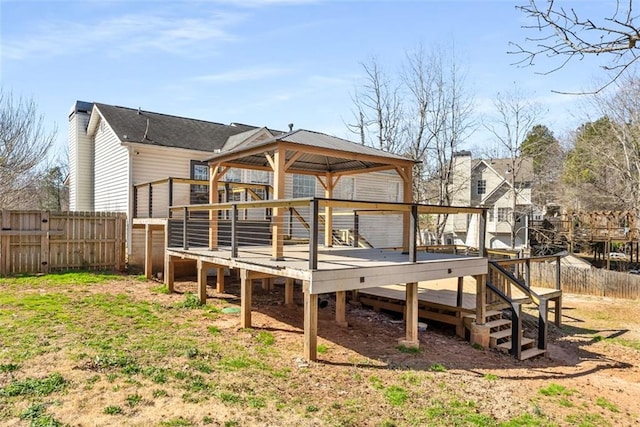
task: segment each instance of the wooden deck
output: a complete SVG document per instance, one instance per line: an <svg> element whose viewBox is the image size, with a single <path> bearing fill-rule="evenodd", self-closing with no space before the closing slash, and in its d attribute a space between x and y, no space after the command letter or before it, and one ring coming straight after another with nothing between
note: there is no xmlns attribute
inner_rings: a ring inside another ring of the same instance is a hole
<svg viewBox="0 0 640 427"><path fill-rule="evenodd" d="M487 273L487 259L480 257L469 257L458 255L418 252L416 262L409 262L408 255L398 250L388 249L335 247L319 249L317 269L313 270L309 268L309 254L308 245L286 245L284 251L284 257L278 261L271 258L271 247L246 247L239 250L236 258L231 256L231 250L223 248L213 251L204 248L198 249L167 248L167 255L174 259L191 259L217 266L245 270L268 277L282 277L301 280L307 283L308 289L311 294L367 289L382 286L451 278L482 275Z"/></svg>
<svg viewBox="0 0 640 427"><path fill-rule="evenodd" d="M464 277L460 289L457 278L418 282L418 302L419 318L432 320L456 326L459 335L463 330L463 318L467 315L473 316L476 312L477 296L477 283L473 277ZM388 285L364 289L359 292L359 300L363 305L372 307L376 310L386 310L403 314L406 306L406 294L404 285ZM551 298L558 296L558 291L546 288L533 288L535 292L542 297ZM505 304L498 303L494 306L488 305L489 310L502 308ZM526 298L524 294L511 296L525 300Z"/></svg>

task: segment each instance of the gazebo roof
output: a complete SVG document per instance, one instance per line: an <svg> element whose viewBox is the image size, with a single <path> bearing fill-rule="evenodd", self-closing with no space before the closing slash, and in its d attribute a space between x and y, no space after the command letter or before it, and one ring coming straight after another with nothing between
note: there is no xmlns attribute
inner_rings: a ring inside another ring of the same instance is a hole
<svg viewBox="0 0 640 427"><path fill-rule="evenodd" d="M335 174L354 173L405 167L416 162L405 157L389 153L343 139L317 132L301 129L261 141L253 141L246 144L241 144L233 149L216 155L209 159L209 162L251 169L271 169L268 158L265 154L269 155L279 148L284 148L286 152L287 173L302 173L318 175L323 175L328 172Z"/></svg>

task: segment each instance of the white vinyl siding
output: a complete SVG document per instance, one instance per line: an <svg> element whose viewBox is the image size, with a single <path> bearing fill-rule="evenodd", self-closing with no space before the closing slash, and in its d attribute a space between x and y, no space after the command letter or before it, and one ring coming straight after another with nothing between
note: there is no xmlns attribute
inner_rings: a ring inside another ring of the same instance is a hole
<svg viewBox="0 0 640 427"><path fill-rule="evenodd" d="M140 184L172 177L183 178L190 177L191 160L201 160L211 156L211 153L188 150L159 148L149 146L137 145L133 147L132 162L132 178L133 184ZM168 183L154 185L152 196L153 206L152 217L168 217ZM190 205L190 184L173 184L173 205ZM146 186L138 190L138 217L146 217L148 212L148 190Z"/></svg>
<svg viewBox="0 0 640 427"><path fill-rule="evenodd" d="M119 140L110 127L105 125L103 120L98 127L95 137L95 165L94 188L94 211L127 212L129 195L129 171L128 152L127 148L122 146Z"/></svg>

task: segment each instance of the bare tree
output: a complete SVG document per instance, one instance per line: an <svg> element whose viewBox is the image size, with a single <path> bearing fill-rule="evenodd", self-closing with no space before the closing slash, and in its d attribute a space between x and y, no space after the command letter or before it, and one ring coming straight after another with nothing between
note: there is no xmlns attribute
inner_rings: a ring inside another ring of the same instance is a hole
<svg viewBox="0 0 640 427"><path fill-rule="evenodd" d="M453 49L434 48L428 53L422 47L407 55L403 76L403 81L408 91L408 106L406 107L408 151L412 159L420 161L414 172L414 201L447 206L451 205L454 192L452 175L454 154L473 129L473 122L471 118L473 99L465 90L464 84L466 75L458 63ZM436 241L442 241L448 215L438 215L433 222Z"/></svg>
<svg viewBox="0 0 640 427"><path fill-rule="evenodd" d="M616 1L609 17L586 17L580 14L573 8L567 8L557 5L554 0L540 1L530 0L528 5L516 6L536 23L522 27L538 31L538 36L526 38L526 44L511 43L517 48L512 53L525 55L519 64L532 65L538 57L559 58L561 63L541 74L549 74L563 67L574 58L580 59L591 55L607 56L611 58L603 68L614 73L609 83L595 91L598 92L615 80L632 64L639 58L635 50L640 39L640 28L636 25L633 7L633 0Z"/></svg>
<svg viewBox="0 0 640 427"><path fill-rule="evenodd" d="M538 121L542 113L542 107L533 101L516 86L512 91L505 93L498 93L494 102L496 116L486 122L484 126L492 135L496 143L496 149L507 162L505 171L499 171L505 174L510 196L510 211L506 221L509 225L510 231L510 242L511 248L515 248L516 238L519 226L519 221L522 216L529 213L527 208L521 203L526 201L523 196L525 191L530 191L531 185L533 163L531 159L522 155L522 146L529 132Z"/></svg>
<svg viewBox="0 0 640 427"><path fill-rule="evenodd" d="M578 195L582 205L609 210L636 210L640 208L640 81L637 75L626 73L614 83L610 90L593 95L588 100L591 109L599 116L597 120L591 119L576 132L575 141L565 168L565 180L585 190Z"/></svg>
<svg viewBox="0 0 640 427"><path fill-rule="evenodd" d="M391 80L381 67L377 59L373 57L361 64L365 72L365 81L361 88L357 89L353 97L355 109L353 113L356 123L347 125L350 130L359 135L361 143L387 152L396 153L402 152L404 148L403 131L403 112L399 86L393 84Z"/></svg>
<svg viewBox="0 0 640 427"><path fill-rule="evenodd" d="M36 188L39 181L39 167L45 159L48 151L55 139L55 131L47 134L44 127L44 116L37 114L37 107L34 101L21 98L15 99L11 93L0 89L0 181L3 187L0 193L0 207L5 208L31 207L34 200L33 193L30 189Z"/></svg>

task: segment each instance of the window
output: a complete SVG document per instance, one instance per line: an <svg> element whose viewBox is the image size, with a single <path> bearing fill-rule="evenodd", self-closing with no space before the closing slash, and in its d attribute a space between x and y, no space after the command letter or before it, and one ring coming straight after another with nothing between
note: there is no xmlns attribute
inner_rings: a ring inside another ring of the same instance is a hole
<svg viewBox="0 0 640 427"><path fill-rule="evenodd" d="M241 182L241 170L239 169L233 169L233 168L227 171L227 172L222 179L223 180L229 182Z"/></svg>
<svg viewBox="0 0 640 427"><path fill-rule="evenodd" d="M269 182L269 175L267 171L253 170L249 170L249 182L252 183L263 183L268 184Z"/></svg>
<svg viewBox="0 0 640 427"><path fill-rule="evenodd" d="M190 204L208 203L209 196L208 195L208 185L202 184L192 184L190 187ZM209 167L206 162L196 161L191 161L191 169L190 178L196 180L209 180Z"/></svg>
<svg viewBox="0 0 640 427"><path fill-rule="evenodd" d="M498 222L507 222L511 220L512 213L512 209L510 208L498 208Z"/></svg>
<svg viewBox="0 0 640 427"><path fill-rule="evenodd" d="M302 175L293 175L292 190L292 197L295 198L314 197L316 188L316 179L314 176Z"/></svg>
<svg viewBox="0 0 640 427"><path fill-rule="evenodd" d="M477 194L480 195L485 194L486 192L486 180L478 180L477 183Z"/></svg>

